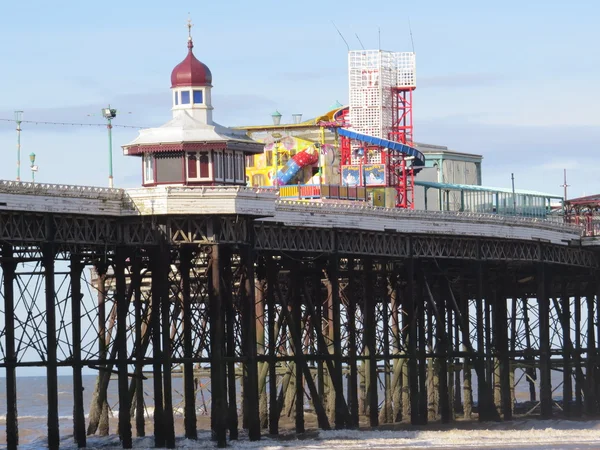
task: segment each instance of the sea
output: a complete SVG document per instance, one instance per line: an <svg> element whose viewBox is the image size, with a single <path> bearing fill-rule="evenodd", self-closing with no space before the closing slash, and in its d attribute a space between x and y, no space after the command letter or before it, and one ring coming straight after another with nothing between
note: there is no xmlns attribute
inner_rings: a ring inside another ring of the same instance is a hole
<svg viewBox="0 0 600 450"><path fill-rule="evenodd" d="M263 436L260 441L250 442L245 432L241 431L239 440L228 443L231 448L276 450L286 448L309 449L341 449L356 450L424 448L429 449L510 449L600 449L600 420L575 421L560 419L546 421L525 417L511 422L485 423L457 421L449 425L432 424L422 429L416 429L405 424L384 426L374 431L365 426L358 430L342 430L322 431L310 426L310 418L307 422L308 432L300 436L284 430L280 436ZM47 448L47 428L46 377L24 376L17 379L20 449L29 450ZM61 448L72 450L78 448L72 437L72 378L68 375L61 375L58 379L59 418L61 441ZM111 381L109 385L108 400L110 410L110 428L108 436L88 436L87 448L109 450L122 448L117 433L117 384ZM176 449L216 448L208 430L210 422L208 411L209 399L208 394L203 398L199 396L197 413L200 430L198 440L187 440L182 437L177 438ZM173 377L173 402L177 436L183 436L183 379ZM0 378L0 448L6 448L6 384L4 378ZM134 449L154 448L152 409L147 409L146 437L134 437ZM84 389L84 406L88 412L96 381L96 375L85 375L83 379ZM148 404L152 404L152 380L146 380L144 390Z"/></svg>

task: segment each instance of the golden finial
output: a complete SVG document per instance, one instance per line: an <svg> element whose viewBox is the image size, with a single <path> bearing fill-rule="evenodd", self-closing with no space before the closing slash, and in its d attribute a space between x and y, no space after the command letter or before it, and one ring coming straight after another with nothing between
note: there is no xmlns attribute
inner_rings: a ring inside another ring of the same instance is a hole
<svg viewBox="0 0 600 450"><path fill-rule="evenodd" d="M186 25L188 29L188 40L192 41L191 30L193 26L193 25L190 14L189 12L188 15L187 25Z"/></svg>

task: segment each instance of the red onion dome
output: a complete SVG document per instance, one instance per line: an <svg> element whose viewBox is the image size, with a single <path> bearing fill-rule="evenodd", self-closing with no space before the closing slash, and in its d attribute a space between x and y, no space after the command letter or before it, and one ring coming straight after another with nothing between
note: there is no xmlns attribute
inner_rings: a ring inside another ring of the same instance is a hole
<svg viewBox="0 0 600 450"><path fill-rule="evenodd" d="M209 68L195 57L192 50L193 48L193 43L190 38L188 41L188 54L184 60L173 69L171 77L172 88L178 87L201 86L211 86L212 80L212 75Z"/></svg>

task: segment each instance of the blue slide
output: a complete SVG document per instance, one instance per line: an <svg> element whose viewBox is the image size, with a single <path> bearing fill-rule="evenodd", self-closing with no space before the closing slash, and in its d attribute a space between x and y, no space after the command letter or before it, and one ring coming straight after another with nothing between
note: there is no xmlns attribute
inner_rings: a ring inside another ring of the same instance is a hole
<svg viewBox="0 0 600 450"><path fill-rule="evenodd" d="M415 167L424 167L425 163L425 158L423 154L413 147L402 143L379 138L359 133L342 128L338 128L339 135L345 137L372 145L389 149L415 158L413 163Z"/></svg>

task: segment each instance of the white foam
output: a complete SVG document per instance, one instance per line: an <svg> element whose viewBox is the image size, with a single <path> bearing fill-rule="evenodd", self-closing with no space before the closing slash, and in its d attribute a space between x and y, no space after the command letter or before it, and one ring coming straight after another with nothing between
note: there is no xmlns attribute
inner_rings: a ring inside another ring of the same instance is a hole
<svg viewBox="0 0 600 450"><path fill-rule="evenodd" d="M260 441L251 442L245 437L238 441L228 441L228 448L277 450L290 448L309 450L337 449L360 450L382 450L411 448L478 449L504 448L537 449L543 448L580 449L600 448L600 421L577 421L555 420L551 421L528 420L489 424L487 429L454 429L442 431L385 431L351 430L321 431L316 438L303 440L293 439L287 440L264 437ZM88 449L116 450L122 448L116 435L105 437L88 436ZM179 438L177 442L177 449L216 448L215 443L210 440L210 432L199 432L198 442ZM154 436L147 437L134 439L134 449L147 449L154 448ZM27 445L20 446L21 449L32 450L46 444L47 439L43 438ZM77 448L70 436L61 442L61 448L69 450ZM474 428L480 427L475 423Z"/></svg>

